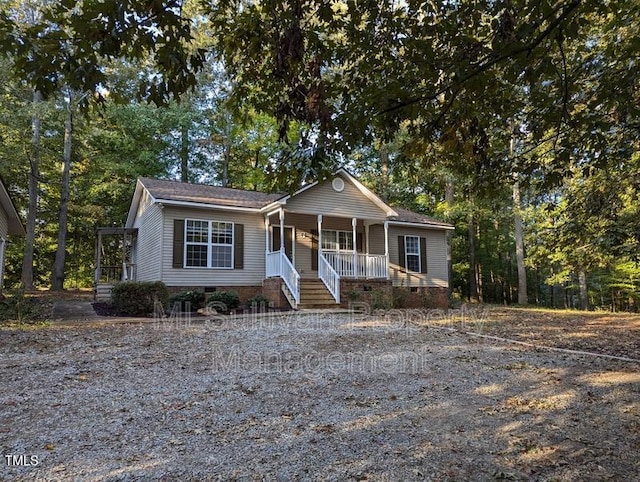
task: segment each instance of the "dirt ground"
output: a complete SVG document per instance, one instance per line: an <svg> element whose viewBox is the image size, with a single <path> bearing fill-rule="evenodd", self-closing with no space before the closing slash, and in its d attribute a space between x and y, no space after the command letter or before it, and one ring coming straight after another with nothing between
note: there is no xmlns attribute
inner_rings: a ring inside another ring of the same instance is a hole
<svg viewBox="0 0 640 482"><path fill-rule="evenodd" d="M445 313L394 312L376 315L316 314L198 320L177 319L135 324L98 324L72 327L0 328L0 447L2 480L373 480L636 480L640 479L640 367L640 353L640 316L498 308L488 307ZM536 346L520 345L490 337L509 338ZM548 346L589 353L581 354L550 350ZM598 353L622 358L599 357Z"/></svg>

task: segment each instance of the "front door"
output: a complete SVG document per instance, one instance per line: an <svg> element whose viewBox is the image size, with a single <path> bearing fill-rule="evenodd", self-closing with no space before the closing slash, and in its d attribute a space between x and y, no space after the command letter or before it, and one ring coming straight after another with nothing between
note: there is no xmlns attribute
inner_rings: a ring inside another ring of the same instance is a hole
<svg viewBox="0 0 640 482"><path fill-rule="evenodd" d="M284 226L284 241L285 253L295 267L294 258L294 240L295 228L290 226ZM271 226L272 231L271 235L272 245L272 251L276 251L280 249L280 227L276 225Z"/></svg>

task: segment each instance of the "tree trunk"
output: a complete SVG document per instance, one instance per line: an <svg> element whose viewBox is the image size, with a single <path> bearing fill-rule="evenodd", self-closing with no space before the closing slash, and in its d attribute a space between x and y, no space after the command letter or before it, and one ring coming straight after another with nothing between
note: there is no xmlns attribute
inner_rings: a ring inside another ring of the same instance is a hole
<svg viewBox="0 0 640 482"><path fill-rule="evenodd" d="M521 214L521 200L519 182L517 181L513 184L513 201L514 223L514 228L516 251L516 258L518 277L518 304L525 305L528 303L527 283L527 276L524 261L524 251L523 230Z"/></svg>
<svg viewBox="0 0 640 482"><path fill-rule="evenodd" d="M189 128L185 120L181 128L181 149L180 153L181 163L181 181L186 184L189 180Z"/></svg>
<svg viewBox="0 0 640 482"><path fill-rule="evenodd" d="M257 148L255 153L254 166L253 165L254 171L257 171L259 167L260 155L260 150L261 149ZM254 176L253 188L254 192L258 190L257 178Z"/></svg>
<svg viewBox="0 0 640 482"><path fill-rule="evenodd" d="M32 290L34 286L33 277L35 230L37 218L39 190L39 178L41 123L40 110L42 102L42 95L40 91L34 89L32 104L33 111L32 118L32 133L29 162L30 166L28 182L28 189L29 197L26 230L25 246L23 256L21 280L23 287L27 290Z"/></svg>
<svg viewBox="0 0 640 482"><path fill-rule="evenodd" d="M381 187L380 191L382 199L386 201L389 199L389 160L388 147L386 144L382 144L380 148L381 172Z"/></svg>
<svg viewBox="0 0 640 482"><path fill-rule="evenodd" d="M588 310L589 306L588 293L587 289L586 272L581 268L578 273L579 290L580 308L583 310Z"/></svg>
<svg viewBox="0 0 640 482"><path fill-rule="evenodd" d="M468 217L468 238L469 260L469 300L477 302L479 301L478 292L478 288L476 280L476 264L475 241L475 236L476 232L473 214L470 213Z"/></svg>
<svg viewBox="0 0 640 482"><path fill-rule="evenodd" d="M70 187L70 170L71 164L72 142L73 124L72 113L74 98L70 91L65 120L64 141L61 194L59 218L59 227L57 248L52 276L52 289L56 291L62 290L64 286L64 274L66 254L67 220L68 206Z"/></svg>
<svg viewBox="0 0 640 482"><path fill-rule="evenodd" d="M222 163L221 182L223 187L228 187L229 183L229 172L231 157L231 137L232 133L231 126L231 120L227 118L225 121L225 125L224 129L225 133L223 143L223 156Z"/></svg>
<svg viewBox="0 0 640 482"><path fill-rule="evenodd" d="M447 256L447 260L449 296L451 296L453 288L453 268L451 246L452 231L446 230ZM448 178L446 182L445 193L445 201L448 213L447 216L448 221L451 217L454 201L454 186L452 178Z"/></svg>

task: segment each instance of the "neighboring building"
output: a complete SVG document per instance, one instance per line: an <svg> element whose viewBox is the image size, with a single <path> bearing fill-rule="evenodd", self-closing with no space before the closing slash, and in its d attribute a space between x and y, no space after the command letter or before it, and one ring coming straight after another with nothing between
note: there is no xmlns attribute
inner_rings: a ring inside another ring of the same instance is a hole
<svg viewBox="0 0 640 482"><path fill-rule="evenodd" d="M209 291L234 289L243 301L261 292L279 307L289 305L294 308L346 305L351 301L374 301L382 296L391 299L392 287L404 288L402 295L407 306L446 306L448 293L447 230L453 229L452 225L406 210L389 206L347 171L341 168L329 179L308 185L291 195L273 194L144 178L138 180L126 224L122 231L132 235L130 258L123 271L127 279L162 281L173 290L194 289Z"/></svg>
<svg viewBox="0 0 640 482"><path fill-rule="evenodd" d="M0 295L2 291L4 276L4 270L5 252L7 244L7 239L8 235L12 235L25 236L25 231L18 213L1 178L0 179Z"/></svg>

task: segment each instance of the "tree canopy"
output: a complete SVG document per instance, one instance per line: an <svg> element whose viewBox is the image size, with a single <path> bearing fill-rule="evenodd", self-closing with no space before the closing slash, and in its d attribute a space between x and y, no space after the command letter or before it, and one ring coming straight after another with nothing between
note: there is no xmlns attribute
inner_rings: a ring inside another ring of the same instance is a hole
<svg viewBox="0 0 640 482"><path fill-rule="evenodd" d="M25 168L35 148L24 135L38 118L45 128L39 147L40 161L36 268L43 283L54 247L55 216L61 194L56 173L62 152L64 88L77 93L83 115L76 118L71 166L70 244L88 256L94 224L121 224L136 175L149 175L264 190L291 190L346 163L388 201L444 217L458 227L452 243L454 286L461 296L503 302L515 301L516 284L514 215L521 217L529 282L529 299L540 303L572 305L570 290L586 276L592 299L616 298L615 305L636 294L637 258L640 228L637 211L640 90L637 77L640 43L636 31L640 15L639 0L498 0L473 1L233 0L81 0L0 2L0 46L2 50L2 173L23 210L32 196ZM513 206L513 186L519 189L522 206Z"/></svg>

